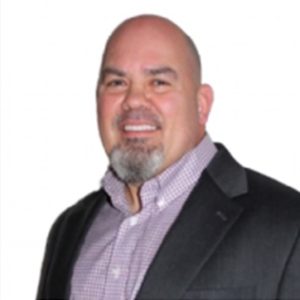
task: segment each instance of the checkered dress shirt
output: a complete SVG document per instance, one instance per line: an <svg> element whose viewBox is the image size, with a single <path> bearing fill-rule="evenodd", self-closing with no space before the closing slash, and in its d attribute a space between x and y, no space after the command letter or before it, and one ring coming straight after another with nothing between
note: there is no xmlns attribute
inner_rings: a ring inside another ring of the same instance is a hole
<svg viewBox="0 0 300 300"><path fill-rule="evenodd" d="M187 153L179 160L158 176L144 183L140 193L142 208L138 213L132 214L125 198L124 184L116 178L112 172L108 171L102 181L104 189L111 198L111 203L105 203L94 220L86 236L77 261L74 267L71 285L71 300L134 300L146 274L146 273L166 234L178 215L185 202L202 173L217 151L209 136L206 135L199 145Z"/></svg>

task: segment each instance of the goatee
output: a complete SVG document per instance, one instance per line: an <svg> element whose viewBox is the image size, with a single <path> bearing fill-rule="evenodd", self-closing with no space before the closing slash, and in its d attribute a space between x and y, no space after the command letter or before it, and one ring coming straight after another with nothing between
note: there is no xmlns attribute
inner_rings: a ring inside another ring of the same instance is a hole
<svg viewBox="0 0 300 300"><path fill-rule="evenodd" d="M139 138L130 138L132 139L127 139L125 144L116 146L112 151L110 155L110 164L112 169L115 173L123 182L131 184L140 184L146 181L155 176L161 165L163 161L163 146L147 146L147 139Z"/></svg>

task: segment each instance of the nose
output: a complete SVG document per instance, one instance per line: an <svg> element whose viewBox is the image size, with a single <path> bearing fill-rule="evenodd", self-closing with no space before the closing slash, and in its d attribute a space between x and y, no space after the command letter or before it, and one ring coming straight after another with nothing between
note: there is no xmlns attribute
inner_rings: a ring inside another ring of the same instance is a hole
<svg viewBox="0 0 300 300"><path fill-rule="evenodd" d="M147 96L142 86L131 86L128 90L126 94L122 103L122 107L124 110L128 110L136 108L143 106L146 106L148 101L147 100Z"/></svg>

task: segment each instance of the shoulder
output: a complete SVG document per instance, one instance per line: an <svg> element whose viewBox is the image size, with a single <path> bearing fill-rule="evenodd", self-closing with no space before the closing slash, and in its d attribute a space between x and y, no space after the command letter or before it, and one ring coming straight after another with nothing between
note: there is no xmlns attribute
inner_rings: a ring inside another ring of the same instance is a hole
<svg viewBox="0 0 300 300"><path fill-rule="evenodd" d="M52 225L48 236L46 248L46 253L52 253L57 246L58 245L62 245L76 239L80 238L82 232L86 230L96 214L98 210L104 202L105 194L103 190L99 190L91 193L86 196L73 205L68 208L59 215Z"/></svg>
<svg viewBox="0 0 300 300"><path fill-rule="evenodd" d="M268 217L272 217L273 221L277 223L281 223L283 222L297 224L297 227L300 228L300 193L296 190L276 180L251 169L245 169L247 178L248 190L246 197L241 201L258 214L262 212L267 221Z"/></svg>
<svg viewBox="0 0 300 300"><path fill-rule="evenodd" d="M245 168L247 174L249 185L250 188L254 190L262 192L266 191L271 192L282 193L289 196L299 198L300 196L300 192L295 189L270 177L267 176L251 169Z"/></svg>
<svg viewBox="0 0 300 300"><path fill-rule="evenodd" d="M283 202L287 204L292 203L290 204L300 205L300 193L296 190L274 179L260 173L256 171L246 168L247 179L248 183L248 190L250 194L255 194L261 198L271 198L273 201L282 199Z"/></svg>
<svg viewBox="0 0 300 300"><path fill-rule="evenodd" d="M271 225L275 224L280 225L288 224L295 228L300 228L300 193L294 189L278 181L256 171L244 167L238 162L234 158L224 145L220 144L216 144L218 149L217 153L207 169L210 177L221 191L227 196L246 209L245 214L258 225Z"/></svg>
<svg viewBox="0 0 300 300"><path fill-rule="evenodd" d="M222 192L230 198L235 198L244 195L259 205L275 204L287 206L292 205L300 206L300 193L294 189L290 187L256 171L243 167L231 154L223 144L216 144L218 151L217 153L207 168L207 171L211 178Z"/></svg>
<svg viewBox="0 0 300 300"><path fill-rule="evenodd" d="M81 199L71 206L67 208L57 217L52 226L50 231L49 238L56 236L58 231L63 227L73 227L80 226L82 222L87 222L85 221L92 218L90 217L94 214L104 201L106 194L101 188L100 190L92 192L87 195Z"/></svg>

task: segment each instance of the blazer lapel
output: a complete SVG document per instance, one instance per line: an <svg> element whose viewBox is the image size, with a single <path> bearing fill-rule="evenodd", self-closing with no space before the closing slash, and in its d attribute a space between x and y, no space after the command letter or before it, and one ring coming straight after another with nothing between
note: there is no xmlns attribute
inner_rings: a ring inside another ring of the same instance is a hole
<svg viewBox="0 0 300 300"><path fill-rule="evenodd" d="M225 149L219 145L220 149L194 189L183 208L179 216L168 233L146 275L144 281L136 299L181 299L188 286L199 272L239 217L243 211L242 207L230 198L243 194L247 191L247 183L244 170L237 164Z"/></svg>
<svg viewBox="0 0 300 300"><path fill-rule="evenodd" d="M55 245L48 244L39 288L37 299L68 299L68 296L70 288L70 281L74 263L79 253L82 241L94 217L104 202L103 200L106 196L101 189L99 192L93 193L81 202L79 206L77 203L76 209L68 211L63 215L63 222L58 221L59 225L59 232L51 233L57 237L52 243Z"/></svg>

